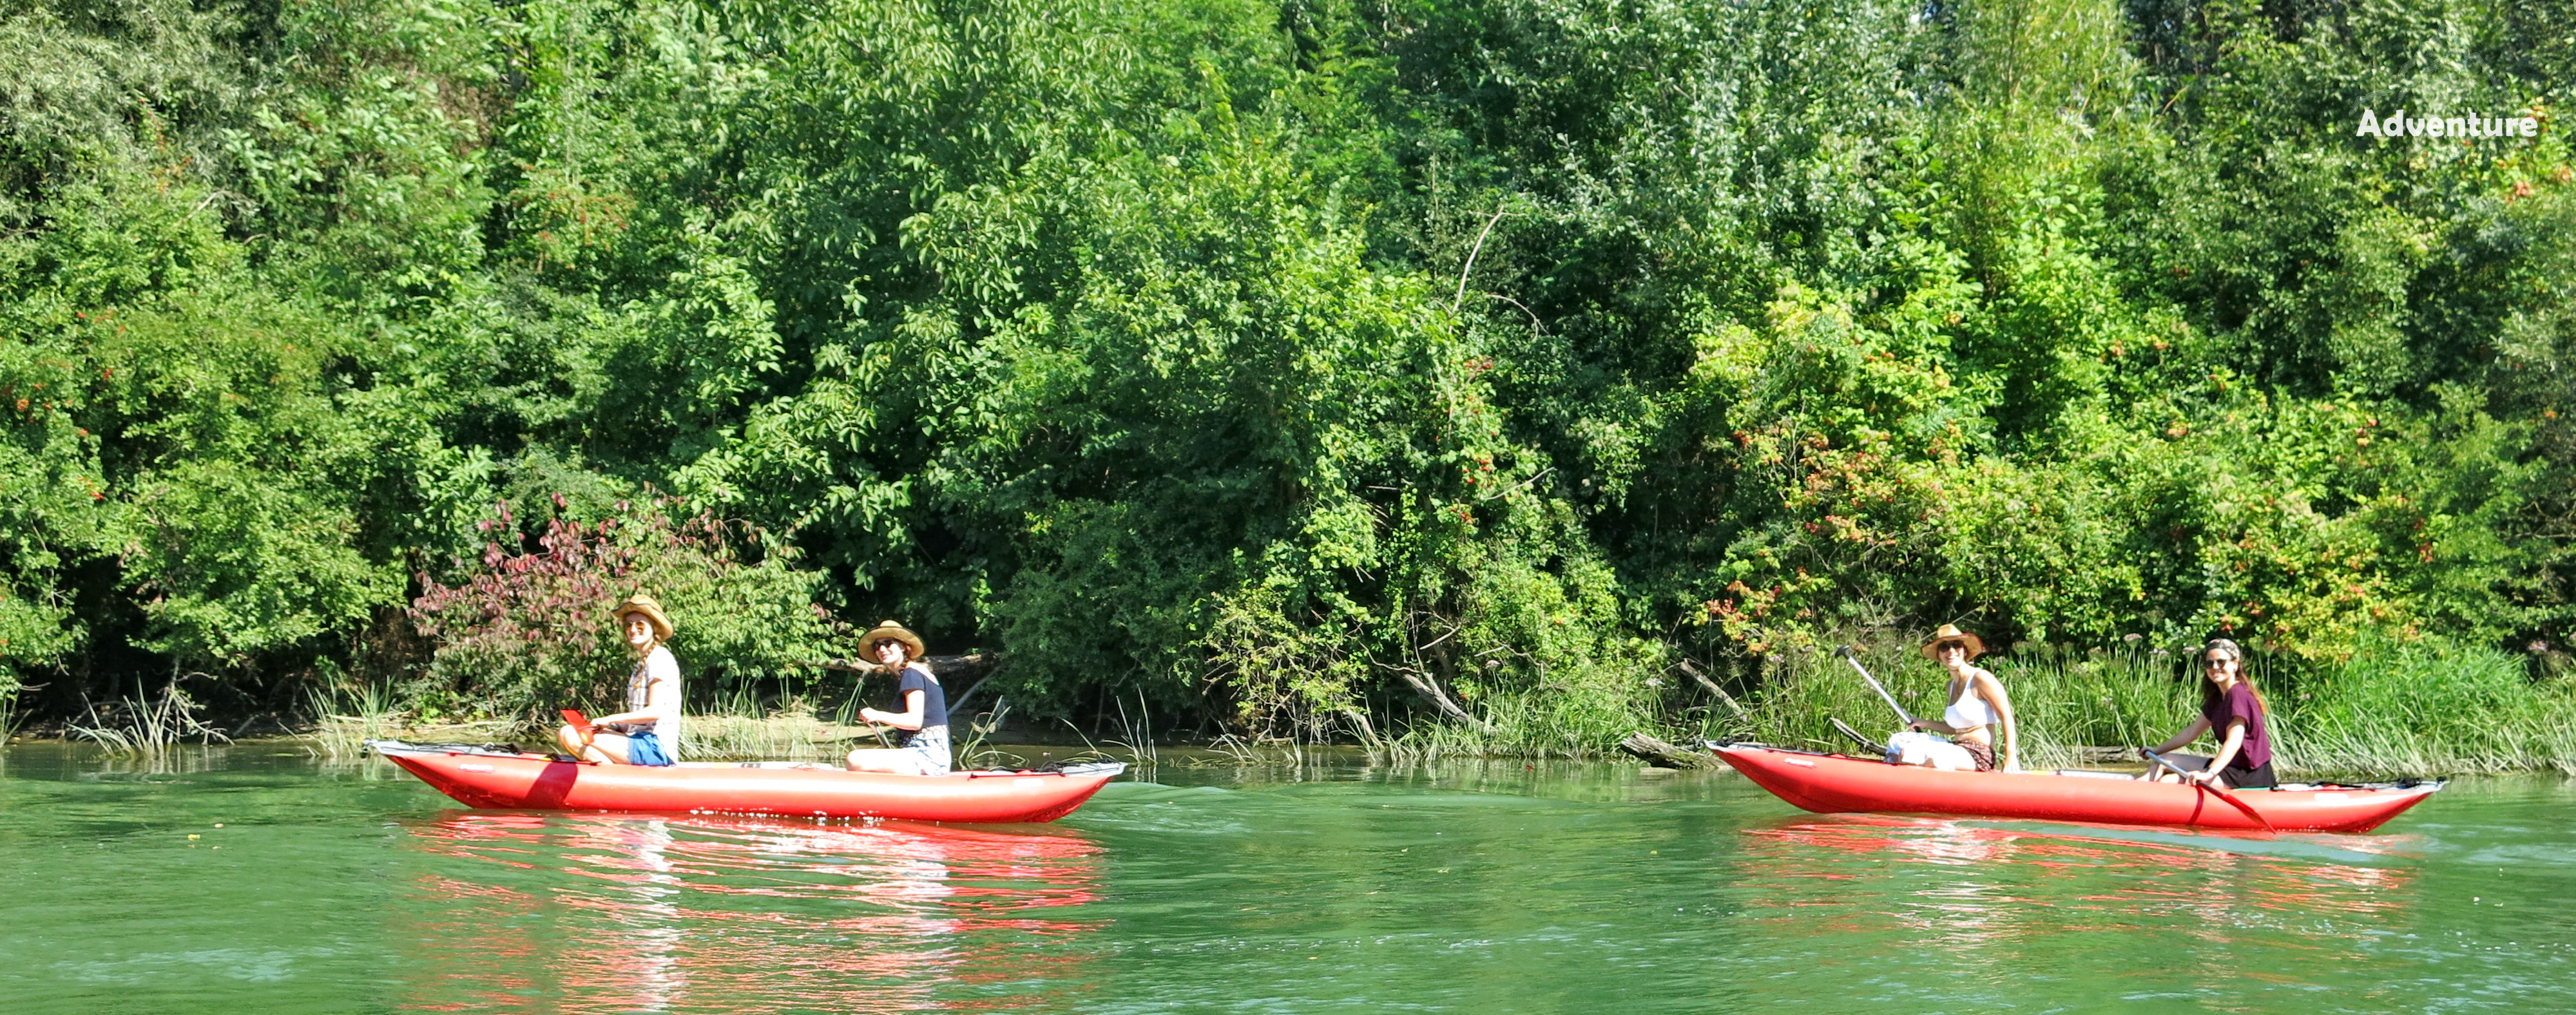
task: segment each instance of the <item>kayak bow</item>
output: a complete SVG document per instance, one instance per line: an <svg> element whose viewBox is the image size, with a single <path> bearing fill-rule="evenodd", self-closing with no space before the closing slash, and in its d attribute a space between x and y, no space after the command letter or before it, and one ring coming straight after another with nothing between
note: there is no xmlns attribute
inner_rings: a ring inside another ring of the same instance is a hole
<svg viewBox="0 0 2576 1015"><path fill-rule="evenodd" d="M2441 782L2239 792L2231 805L2194 786L2122 778L2082 777L2041 773L1959 772L1740 744L1712 746L1718 756L1757 784L1795 806L1817 813L1883 812L2252 831L2369 832L2442 788Z"/></svg>
<svg viewBox="0 0 2576 1015"><path fill-rule="evenodd" d="M854 772L820 764L765 762L639 766L558 761L547 756L478 749L461 745L416 745L393 741L370 741L368 746L445 794L473 808L710 813L799 817L873 818L976 823L1048 822L1074 811L1126 766L1112 762L1051 772L957 772L943 777Z"/></svg>

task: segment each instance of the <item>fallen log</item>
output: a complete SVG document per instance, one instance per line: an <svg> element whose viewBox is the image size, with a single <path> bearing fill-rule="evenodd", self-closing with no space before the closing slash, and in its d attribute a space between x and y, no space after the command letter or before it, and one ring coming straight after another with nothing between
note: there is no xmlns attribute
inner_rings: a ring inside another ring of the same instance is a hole
<svg viewBox="0 0 2576 1015"><path fill-rule="evenodd" d="M1618 746L1623 751L1644 760L1649 766L1688 770L1711 769L1721 766L1719 760L1707 750L1686 748L1662 740L1646 733L1638 732L1622 740Z"/></svg>
<svg viewBox="0 0 2576 1015"><path fill-rule="evenodd" d="M977 653L965 655L929 655L922 657L921 662L929 666L941 679L943 684L968 677L977 676L998 666L1000 659L998 653ZM828 660L820 665L825 669L873 675L885 672L880 664L863 660Z"/></svg>

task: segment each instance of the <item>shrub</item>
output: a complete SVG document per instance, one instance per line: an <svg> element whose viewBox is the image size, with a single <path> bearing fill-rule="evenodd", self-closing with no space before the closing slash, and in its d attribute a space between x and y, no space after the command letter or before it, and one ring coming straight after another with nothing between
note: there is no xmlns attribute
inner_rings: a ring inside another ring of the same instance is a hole
<svg viewBox="0 0 2576 1015"><path fill-rule="evenodd" d="M410 613L423 635L436 643L429 670L404 691L425 716L520 717L542 726L548 709L573 705L622 707L623 681L634 663L608 612L623 597L641 591L659 599L675 624L671 645L697 701L711 700L721 687L805 674L848 649L853 632L815 601L824 575L795 567L795 550L755 527L704 512L687 516L670 497L618 503L616 515L591 523L554 516L531 538L521 532L506 502L478 527L497 536L454 586L427 577ZM499 540L519 542L514 553Z"/></svg>

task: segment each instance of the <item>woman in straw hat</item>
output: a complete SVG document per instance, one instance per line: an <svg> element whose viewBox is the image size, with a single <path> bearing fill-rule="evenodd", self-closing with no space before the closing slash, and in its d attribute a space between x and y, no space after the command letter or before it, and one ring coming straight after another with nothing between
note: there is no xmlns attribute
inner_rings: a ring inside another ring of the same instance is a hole
<svg viewBox="0 0 2576 1015"><path fill-rule="evenodd" d="M672 766L681 750L681 680L676 660L666 645L674 627L654 598L639 593L620 602L613 612L638 660L628 680L626 711L592 720L588 730L566 725L558 731L558 743L568 752L592 762L658 766Z"/></svg>
<svg viewBox="0 0 2576 1015"><path fill-rule="evenodd" d="M951 769L947 708L943 687L922 659L924 648L920 637L893 620L885 620L863 636L862 643L884 669L899 676L898 695L904 710L893 713L864 707L858 712L862 721L890 725L909 732L900 747L853 750L846 761L850 770L919 775L946 775Z"/></svg>
<svg viewBox="0 0 2576 1015"><path fill-rule="evenodd" d="M1980 637L1945 623L1921 649L1925 655L1941 663L1951 677L1946 694L1947 704L1941 720L1916 719L1911 728L1945 734L1972 757L1979 772L1998 769L1993 730L2000 725L2004 740L2003 771L2019 771L2016 719L2009 697L1993 673L1970 662L1985 651Z"/></svg>

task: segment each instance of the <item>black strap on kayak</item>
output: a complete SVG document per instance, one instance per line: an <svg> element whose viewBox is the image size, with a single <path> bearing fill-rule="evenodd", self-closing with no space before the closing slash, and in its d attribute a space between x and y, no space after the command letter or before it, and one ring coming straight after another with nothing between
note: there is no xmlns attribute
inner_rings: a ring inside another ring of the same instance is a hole
<svg viewBox="0 0 2576 1015"><path fill-rule="evenodd" d="M1882 756L1886 753L1886 744L1873 742L1837 717L1829 717L1830 722L1836 730L1859 746Z"/></svg>
<svg viewBox="0 0 2576 1015"><path fill-rule="evenodd" d="M379 747L410 751L467 755L515 757L523 756L527 753L517 745L493 742L477 743L419 743L396 740L368 740L367 746L374 749Z"/></svg>

